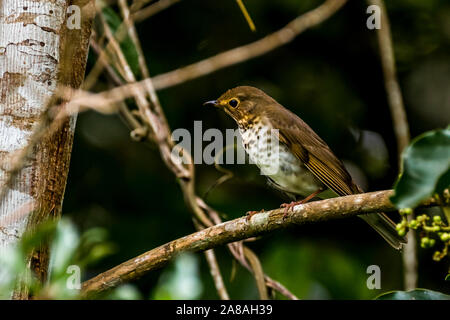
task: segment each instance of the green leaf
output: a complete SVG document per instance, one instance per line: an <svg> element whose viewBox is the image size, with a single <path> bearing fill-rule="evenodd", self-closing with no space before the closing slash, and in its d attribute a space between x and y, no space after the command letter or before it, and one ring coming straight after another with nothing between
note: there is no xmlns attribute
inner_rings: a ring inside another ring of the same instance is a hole
<svg viewBox="0 0 450 320"><path fill-rule="evenodd" d="M106 229L100 228L93 228L86 231L81 235L79 245L74 259L80 267L84 267L88 265L93 264L99 261L106 256L114 252L115 252L115 246L111 243L107 242L108 233Z"/></svg>
<svg viewBox="0 0 450 320"><path fill-rule="evenodd" d="M0 256L0 300L7 299L11 299L11 293L13 290L19 275L24 275L26 268L25 261L25 257L20 249L16 246L11 246L6 248L5 248Z"/></svg>
<svg viewBox="0 0 450 320"><path fill-rule="evenodd" d="M111 300L137 300L142 299L142 295L141 294L137 288L131 285L127 284L125 284L113 290L104 298Z"/></svg>
<svg viewBox="0 0 450 320"><path fill-rule="evenodd" d="M398 208L413 208L423 200L431 196L435 193L440 193L450 185L450 128L427 132L421 135L412 141L412 142L404 151L402 155L402 163L403 171L396 183L394 187L395 194L391 199L392 203Z"/></svg>
<svg viewBox="0 0 450 320"><path fill-rule="evenodd" d="M51 256L50 261L51 275L52 279L54 278L65 277L67 268L73 260L74 255L78 246L80 240L79 235L74 226L69 220L62 218L59 222L57 226L55 235L53 241L51 245Z"/></svg>
<svg viewBox="0 0 450 320"><path fill-rule="evenodd" d="M162 274L157 285L152 294L151 300L152 299L160 300L167 299L190 300L197 299L201 296L203 289L203 285L200 278L199 262L197 256L191 253L185 253L178 256L174 261L171 267L165 270Z"/></svg>
<svg viewBox="0 0 450 320"><path fill-rule="evenodd" d="M381 300L450 300L450 296L440 292L424 289L417 289L409 291L393 291L382 294L374 299Z"/></svg>

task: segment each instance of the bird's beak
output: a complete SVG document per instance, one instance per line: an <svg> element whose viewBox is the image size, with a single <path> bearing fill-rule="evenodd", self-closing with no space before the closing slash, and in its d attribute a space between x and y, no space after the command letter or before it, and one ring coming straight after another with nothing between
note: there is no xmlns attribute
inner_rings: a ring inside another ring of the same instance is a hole
<svg viewBox="0 0 450 320"><path fill-rule="evenodd" d="M203 104L203 106L214 106L214 107L218 106L218 104L217 100L210 100L212 101L208 101Z"/></svg>

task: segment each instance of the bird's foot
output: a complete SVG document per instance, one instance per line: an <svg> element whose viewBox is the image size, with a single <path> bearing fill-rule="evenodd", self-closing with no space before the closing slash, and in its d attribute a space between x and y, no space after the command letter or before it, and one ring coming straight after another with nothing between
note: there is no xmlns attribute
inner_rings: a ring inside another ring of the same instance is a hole
<svg viewBox="0 0 450 320"><path fill-rule="evenodd" d="M302 204L303 199L302 201L295 201L288 203L284 203L280 205L280 208L284 208L283 220L285 220L287 218L289 210L292 210L292 208L299 204Z"/></svg>
<svg viewBox="0 0 450 320"><path fill-rule="evenodd" d="M248 211L246 214L246 221L249 221L253 215L254 215L258 213L264 212L265 210L263 209L259 211Z"/></svg>
<svg viewBox="0 0 450 320"><path fill-rule="evenodd" d="M308 197L299 201L293 201L289 203L284 203L280 205L280 208L285 208L283 216L283 221L287 217L289 210L292 210L293 208L294 207L301 204L307 203L311 198Z"/></svg>
<svg viewBox="0 0 450 320"><path fill-rule="evenodd" d="M314 198L315 196L323 191L322 189L318 189L318 190L314 192L305 198L299 201L294 201L290 203L284 203L280 205L280 208L285 208L283 216L283 220L287 217L289 210L290 210L297 205L304 204L308 202Z"/></svg>

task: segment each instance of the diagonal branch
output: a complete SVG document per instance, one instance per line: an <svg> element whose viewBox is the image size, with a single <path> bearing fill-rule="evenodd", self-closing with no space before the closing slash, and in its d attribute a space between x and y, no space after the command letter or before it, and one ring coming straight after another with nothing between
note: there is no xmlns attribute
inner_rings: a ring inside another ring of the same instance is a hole
<svg viewBox="0 0 450 320"><path fill-rule="evenodd" d="M174 86L179 84L211 73L216 71L251 59L260 56L292 41L298 35L307 29L317 25L328 19L345 4L347 0L327 0L320 6L298 17L279 30L259 40L252 43L223 52L207 59L187 66L167 73L156 76L152 79L156 90Z"/></svg>
<svg viewBox="0 0 450 320"><path fill-rule="evenodd" d="M72 103L79 105L88 104L94 97L98 100L104 100L104 103L112 103L129 98L133 97L136 90L144 92L149 84L153 85L155 90L159 90L174 86L182 83L211 73L226 67L243 62L262 55L283 45L288 43L305 30L321 23L327 19L337 11L345 4L347 0L327 0L320 6L298 17L281 29L261 39L249 44L229 50L214 56L182 68L139 81L134 83L130 83L105 91L92 95L89 99L81 90L78 96L73 99Z"/></svg>
<svg viewBox="0 0 450 320"><path fill-rule="evenodd" d="M161 0L157 2L152 4L145 8L141 9L142 5L133 6L129 9L132 13L132 17L135 22L141 22L146 19L158 13L176 3L180 1L181 0ZM145 0L141 3L147 2L149 2Z"/></svg>
<svg viewBox="0 0 450 320"><path fill-rule="evenodd" d="M393 190L386 190L317 201L295 206L292 212L284 219L284 208L255 214L249 220L245 216L210 227L170 242L127 261L83 283L81 291L82 295L89 297L115 287L125 282L136 279L151 271L163 266L180 253L204 251L229 243L260 235L269 232L296 224L311 223L375 212L388 212L396 209L389 199L393 194ZM422 207L438 205L436 198L432 198L422 203Z"/></svg>

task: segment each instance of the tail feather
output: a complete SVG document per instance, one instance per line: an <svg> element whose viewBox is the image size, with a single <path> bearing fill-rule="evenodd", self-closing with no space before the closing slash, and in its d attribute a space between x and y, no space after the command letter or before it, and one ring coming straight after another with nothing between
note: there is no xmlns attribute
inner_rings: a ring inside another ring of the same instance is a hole
<svg viewBox="0 0 450 320"><path fill-rule="evenodd" d="M383 213L375 213L371 214L359 215L364 220L373 228L393 247L398 250L401 250L404 244L408 243L407 242L406 238L399 236L397 232L395 227L395 223L390 219Z"/></svg>

